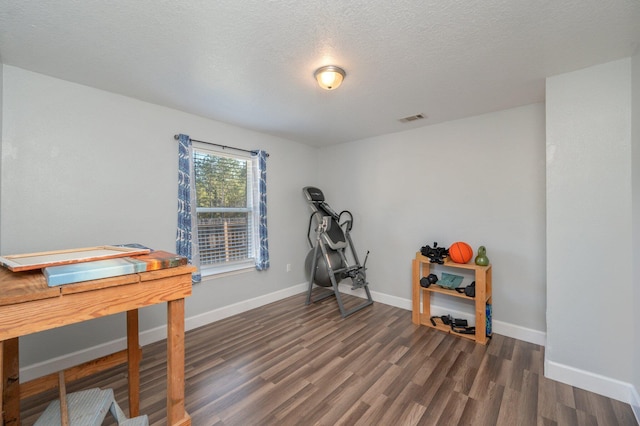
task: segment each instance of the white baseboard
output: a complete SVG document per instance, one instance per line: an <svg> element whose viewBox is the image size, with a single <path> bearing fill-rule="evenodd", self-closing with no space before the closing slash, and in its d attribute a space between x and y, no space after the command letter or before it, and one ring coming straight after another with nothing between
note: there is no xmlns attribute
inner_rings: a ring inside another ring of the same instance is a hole
<svg viewBox="0 0 640 426"><path fill-rule="evenodd" d="M640 396L637 389L630 384L596 374L555 363L545 360L545 377L558 381L630 404L639 425L640 423ZM528 328L497 320L494 318L492 322L492 331L498 334L546 347L546 332ZM411 300L379 293L371 292L375 301L408 310L412 309ZM432 303L431 310L433 315L445 315L449 314L457 318L473 320L473 313L465 312L437 305ZM348 285L339 289L345 293L358 294L350 291Z"/></svg>
<svg viewBox="0 0 640 426"><path fill-rule="evenodd" d="M126 349L126 338L121 338L109 342L34 364L20 368L20 380L24 382L74 366L104 356ZM278 291L217 309L185 319L185 327L186 331L262 306L302 292L306 290L307 284L303 283ZM144 346L165 339L167 335L167 327L165 325L142 331L139 337L140 346Z"/></svg>
<svg viewBox="0 0 640 426"><path fill-rule="evenodd" d="M639 418L638 405L640 401L638 394L634 387L629 383L614 379L594 373L551 361L545 359L544 366L544 373L545 377L614 399L627 403L633 406L635 405L634 411L637 420Z"/></svg>
<svg viewBox="0 0 640 426"><path fill-rule="evenodd" d="M373 291L371 291L372 299L377 302L396 307L407 310L412 310L412 305L410 300ZM347 284L339 284L339 291L342 293L357 296L362 298L366 298L366 294L364 290L360 289L352 290L351 285Z"/></svg>
<svg viewBox="0 0 640 426"><path fill-rule="evenodd" d="M640 424L640 397L637 390L630 384L549 361L545 361L545 373L546 377L619 400L630 404ZM126 339L122 338L42 362L26 366L20 369L21 381L27 381L122 350L126 348ZM303 283L288 288L190 317L185 319L185 329L190 330L306 291L307 284ZM511 324L493 319L494 333L540 345L545 345L546 333ZM412 307L411 300L373 291L372 297L376 303L382 303L410 311ZM166 338L166 325L140 332L140 344L143 346ZM450 314L456 317L469 319L471 314L432 304L432 311L434 315ZM340 284L340 292L365 298L364 289L351 290L350 285Z"/></svg>
<svg viewBox="0 0 640 426"><path fill-rule="evenodd" d="M546 332L540 331L516 325L493 319L492 322L492 329L494 333L514 338L520 340L539 345L544 346L546 345Z"/></svg>
<svg viewBox="0 0 640 426"><path fill-rule="evenodd" d="M25 381L58 371L122 350L126 348L126 339L122 338L42 362L26 366L20 369L21 380ZM185 319L185 330L190 330L285 298L303 292L307 289L307 283L302 283L291 287L251 299L243 301L194 316ZM503 322L493 320L493 331L498 334L537 344L545 345L545 333ZM374 301L410 311L412 307L411 300L378 292L371 291ZM166 326L160 326L152 329L141 331L139 339L141 345L143 346L166 338ZM468 313L453 310L432 304L432 312L436 315L450 314L460 318L470 319ZM351 290L351 286L347 284L339 284L340 292L364 298L365 294L363 289Z"/></svg>
<svg viewBox="0 0 640 426"><path fill-rule="evenodd" d="M640 395L635 387L632 387L631 400L630 404L635 416L637 423L640 424Z"/></svg>
<svg viewBox="0 0 640 426"><path fill-rule="evenodd" d="M126 338L121 338L109 342L57 357L41 362L33 364L20 368L20 381L25 382L42 376L60 371L83 363L98 358L126 349Z"/></svg>
<svg viewBox="0 0 640 426"><path fill-rule="evenodd" d="M225 318L256 308L303 292L307 289L307 284L303 283L281 290L251 299L243 301L194 316L190 317L185 320L185 329L188 330L194 329ZM167 336L165 331L162 338Z"/></svg>
<svg viewBox="0 0 640 426"><path fill-rule="evenodd" d="M544 346L546 342L546 333L536 330L531 329L492 319L492 331L493 333L539 345ZM474 314L436 305L431 305L431 311L433 315L445 315L449 314L456 318L466 319L470 321L474 321Z"/></svg>
<svg viewBox="0 0 640 426"><path fill-rule="evenodd" d="M546 342L546 333L542 331L532 329L496 320L492 319L492 330L494 333L539 345L545 346ZM411 300L372 291L372 297L375 301L407 310L412 310L412 304ZM432 304L431 309L433 315L445 315L449 314L455 317L474 321L473 313L465 312ZM364 290L351 290L350 286L345 284L340 284L340 291L349 294L364 297Z"/></svg>

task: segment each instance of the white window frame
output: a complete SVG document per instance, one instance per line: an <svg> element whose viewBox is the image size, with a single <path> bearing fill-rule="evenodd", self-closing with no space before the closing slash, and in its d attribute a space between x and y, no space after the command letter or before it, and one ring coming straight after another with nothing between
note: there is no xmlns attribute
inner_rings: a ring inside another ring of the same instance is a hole
<svg viewBox="0 0 640 426"><path fill-rule="evenodd" d="M226 262L214 265L207 265L202 262L202 251L199 245L201 261L200 269L203 277L224 274L246 270L255 269L255 264L258 244L256 233L256 228L253 223L255 214L254 213L257 206L254 205L254 187L257 183L255 174L253 168L253 160L250 154L236 153L230 153L227 151L213 148L212 145L193 142L193 151L194 157L198 153L241 160L247 162L247 186L246 191L247 203L245 208L207 207L198 207L197 192L196 193L196 218L198 213L217 212L227 213L246 212L248 220L247 225L249 252L249 257L243 260ZM197 163L194 158L194 168ZM200 244L199 238L197 238L198 244Z"/></svg>

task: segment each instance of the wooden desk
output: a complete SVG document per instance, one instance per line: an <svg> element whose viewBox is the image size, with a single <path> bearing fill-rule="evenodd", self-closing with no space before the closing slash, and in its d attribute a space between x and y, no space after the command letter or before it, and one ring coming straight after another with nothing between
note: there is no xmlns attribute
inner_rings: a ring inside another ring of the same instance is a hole
<svg viewBox="0 0 640 426"><path fill-rule="evenodd" d="M189 265L166 269L78 283L49 288L40 270L20 272L12 272L0 266L0 367L0 424L15 426L20 425L20 395L18 337L121 312L127 312L127 355L129 374L129 409L131 417L139 414L139 370L140 352L138 342L138 309L145 306L167 302L167 424L171 426L188 426L192 421L184 408L184 298L191 295L192 287L191 274L195 269Z"/></svg>

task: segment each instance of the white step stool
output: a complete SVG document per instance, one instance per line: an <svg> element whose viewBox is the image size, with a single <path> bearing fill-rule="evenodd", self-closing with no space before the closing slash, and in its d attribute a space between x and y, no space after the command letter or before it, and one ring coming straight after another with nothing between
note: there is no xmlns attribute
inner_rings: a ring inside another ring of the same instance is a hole
<svg viewBox="0 0 640 426"><path fill-rule="evenodd" d="M66 394L65 395L64 386L61 389L61 399L50 403L40 418L36 421L35 426L57 426L63 424L61 413L61 400L63 401L63 411L66 407L67 416L65 423L71 426L101 426L109 411L120 426L148 426L148 419L146 415L136 417L132 419L127 419L115 400L114 394L111 389L102 390L97 388Z"/></svg>

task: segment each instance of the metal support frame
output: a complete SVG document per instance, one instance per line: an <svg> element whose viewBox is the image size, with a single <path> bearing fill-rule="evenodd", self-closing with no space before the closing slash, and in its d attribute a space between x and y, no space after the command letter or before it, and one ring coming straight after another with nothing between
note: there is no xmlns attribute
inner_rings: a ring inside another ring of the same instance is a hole
<svg viewBox="0 0 640 426"><path fill-rule="evenodd" d="M353 245L347 226L344 232L355 261L355 266L349 266L344 252L344 248L336 250L338 252L346 266L335 271L331 264L328 250L322 237L327 230L329 221L323 216L316 229L316 241L314 246L309 284L306 301L306 305L326 299L332 296L336 297L342 319L373 304L373 300L366 279L366 270L365 265L361 266ZM339 290L336 278L336 273L347 273L352 279L354 285L351 289L360 288L364 288L368 299L363 303L354 307L346 311ZM312 293L318 261L318 250L322 251L322 260L325 262L333 290L312 299Z"/></svg>

